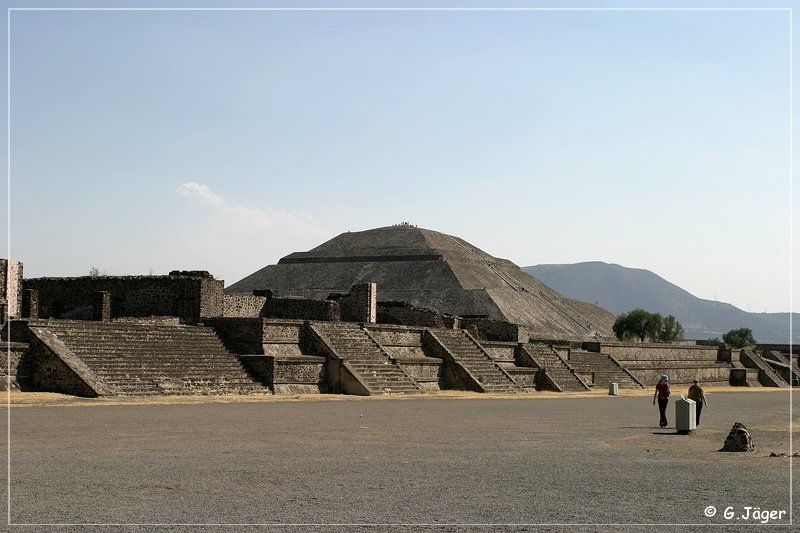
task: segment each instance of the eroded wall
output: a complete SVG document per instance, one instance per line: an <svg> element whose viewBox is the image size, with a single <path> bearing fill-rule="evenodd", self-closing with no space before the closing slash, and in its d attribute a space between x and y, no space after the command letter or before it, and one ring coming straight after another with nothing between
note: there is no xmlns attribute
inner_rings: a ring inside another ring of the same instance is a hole
<svg viewBox="0 0 800 533"><path fill-rule="evenodd" d="M58 278L50 277L26 279L23 285L25 289L35 289L38 293L40 318L53 318L90 320L94 319L95 298L98 291L109 292L112 318L125 317L176 316L186 323L197 323L201 318L223 316L223 281L209 277L171 276L91 276Z"/></svg>

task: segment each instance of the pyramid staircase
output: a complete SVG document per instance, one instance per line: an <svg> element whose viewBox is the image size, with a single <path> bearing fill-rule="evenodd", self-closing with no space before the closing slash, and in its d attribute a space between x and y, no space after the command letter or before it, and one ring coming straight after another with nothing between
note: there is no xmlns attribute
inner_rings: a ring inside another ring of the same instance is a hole
<svg viewBox="0 0 800 533"><path fill-rule="evenodd" d="M777 350L766 350L762 352L762 359L772 367L783 379L789 383L797 383L800 379L800 369L796 363Z"/></svg>
<svg viewBox="0 0 800 533"><path fill-rule="evenodd" d="M315 322L310 324L310 328L364 385L370 395L400 395L420 393L421 389L417 384L380 346L369 333L358 324L345 322Z"/></svg>
<svg viewBox="0 0 800 533"><path fill-rule="evenodd" d="M136 323L53 320L40 320L28 324L33 336L53 335L70 350L111 395L138 396L164 394L268 394L270 390L247 373L234 354L227 351L213 329L199 326L156 325Z"/></svg>
<svg viewBox="0 0 800 533"><path fill-rule="evenodd" d="M772 368L757 352L751 349L742 349L739 354L739 360L746 367L752 369L758 369L758 380L762 385L785 388L789 387L789 384L779 375Z"/></svg>
<svg viewBox="0 0 800 533"><path fill-rule="evenodd" d="M632 389L640 389L644 386L608 354L576 350L570 350L569 363L576 372L583 375L592 374L593 380L585 380L589 385L595 388L606 388L611 383L618 383L619 388Z"/></svg>
<svg viewBox="0 0 800 533"><path fill-rule="evenodd" d="M574 369L565 361L561 357L552 347L540 344L527 343L522 345L521 349L525 351L538 366L546 373L550 380L557 390L562 392L573 391L585 391L590 389L589 385L582 380L576 373Z"/></svg>
<svg viewBox="0 0 800 533"><path fill-rule="evenodd" d="M432 329L428 332L435 338L437 342L451 354L455 363L459 365L477 380L484 392L519 392L523 390L505 370L477 343L473 337L463 330Z"/></svg>

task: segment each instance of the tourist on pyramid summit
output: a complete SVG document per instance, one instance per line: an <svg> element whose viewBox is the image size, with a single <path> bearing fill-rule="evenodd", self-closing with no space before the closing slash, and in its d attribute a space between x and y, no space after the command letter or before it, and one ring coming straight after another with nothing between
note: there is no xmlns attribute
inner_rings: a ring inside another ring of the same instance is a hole
<svg viewBox="0 0 800 533"><path fill-rule="evenodd" d="M653 405L655 405L658 399L658 404L660 416L660 422L659 424L662 428L667 426L666 410L670 394L669 379L667 374L662 374L659 383L656 384L656 388L653 399Z"/></svg>
<svg viewBox="0 0 800 533"><path fill-rule="evenodd" d="M709 406L703 389L699 385L699 380L694 378L693 384L688 391L688 398L696 402L696 425L699 426L701 413L703 406Z"/></svg>

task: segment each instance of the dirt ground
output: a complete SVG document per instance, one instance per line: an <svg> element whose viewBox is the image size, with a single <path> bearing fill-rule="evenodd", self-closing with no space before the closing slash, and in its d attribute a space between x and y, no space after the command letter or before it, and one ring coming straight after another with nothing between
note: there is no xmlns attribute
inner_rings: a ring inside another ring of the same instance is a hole
<svg viewBox="0 0 800 533"><path fill-rule="evenodd" d="M774 453L790 455L799 448L797 416L792 414L797 393L770 389L708 388L710 406L703 411L702 425L692 435L678 435L673 427L660 430L651 391L624 391L616 398L603 392L566 394L538 393L497 396L446 392L403 398L362 398L345 396L247 397L183 397L132 399L82 399L52 394L8 393L8 464L10 528L28 531L78 530L192 531L196 530L299 531L495 531L627 531L700 529L742 531L743 526L779 525L776 530L788 530L791 517L799 516L791 474L800 458L769 456ZM750 430L757 450L749 453L718 452L734 422L743 422ZM674 401L667 412L674 425Z"/></svg>

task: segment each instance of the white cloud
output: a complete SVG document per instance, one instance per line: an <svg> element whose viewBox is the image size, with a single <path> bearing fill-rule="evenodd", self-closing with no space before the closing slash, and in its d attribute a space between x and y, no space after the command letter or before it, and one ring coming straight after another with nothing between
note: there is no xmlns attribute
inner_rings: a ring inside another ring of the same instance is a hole
<svg viewBox="0 0 800 533"><path fill-rule="evenodd" d="M184 197L196 199L216 207L223 207L226 203L224 199L212 192L208 186L195 182L186 182L177 188L177 192Z"/></svg>
<svg viewBox="0 0 800 533"><path fill-rule="evenodd" d="M233 205L225 198L215 193L206 185L195 182L186 182L176 189L179 195L209 207L209 212L202 218L193 222L193 231L180 241L178 248L173 251L181 263L174 268L199 269L208 270L218 278L225 279L228 285L294 251L303 251L315 246L331 237L330 233L308 212L269 207L261 208Z"/></svg>

